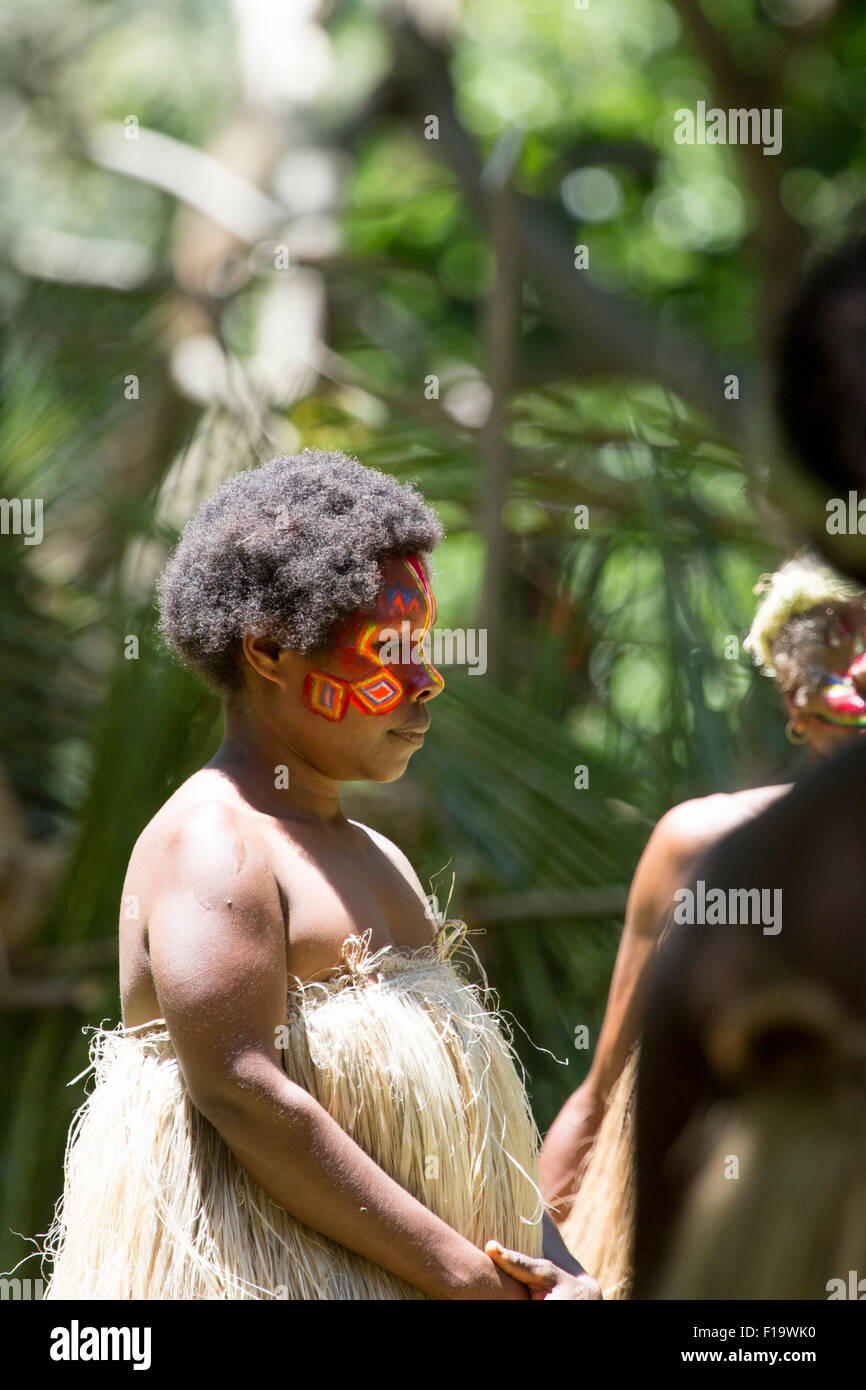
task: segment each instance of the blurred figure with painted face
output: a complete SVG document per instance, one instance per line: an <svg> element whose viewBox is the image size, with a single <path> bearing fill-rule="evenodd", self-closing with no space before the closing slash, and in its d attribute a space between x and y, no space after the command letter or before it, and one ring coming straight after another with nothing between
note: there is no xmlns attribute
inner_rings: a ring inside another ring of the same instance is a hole
<svg viewBox="0 0 866 1390"><path fill-rule="evenodd" d="M858 586L842 577L815 554L806 552L787 562L777 573L763 577L755 590L764 594L745 644L766 676L776 678L789 718L785 733L792 743L807 745L815 756L827 756L850 742L850 735L866 731L866 660L862 649L866 622L866 596Z"/></svg>
<svg viewBox="0 0 866 1390"><path fill-rule="evenodd" d="M642 1012L657 950L673 911L675 893L689 882L697 862L720 838L765 810L791 789L791 782L693 799L675 806L657 823L633 879L604 1021L590 1071L560 1111L544 1142L541 1158L542 1188L554 1211L565 1243L599 1278L606 1298L626 1298L631 1290L634 1213L634 1115ZM866 620L866 592L842 576L814 552L805 549L773 574L762 576L754 591L761 596L745 645L764 674L776 681L787 717L786 736L814 758L823 758L866 733L866 701L863 697L863 631Z"/></svg>
<svg viewBox="0 0 866 1390"><path fill-rule="evenodd" d="M643 1298L861 1300L866 1286L866 929L866 740L839 735L840 747L758 817L733 831L700 862L695 876L724 897L768 889L782 899L781 929L772 935L746 921L675 926L660 953L646 1006L637 1099L635 1294ZM788 454L777 466L777 493L823 554L859 585L866 581L866 526L859 526L866 495L866 238L842 247L814 265L789 306L779 341L777 405ZM838 660L824 660L793 693L790 716L810 740L837 739L841 719L859 721L863 660L856 655L846 669L844 652ZM788 657L782 649L770 656L777 669ZM854 524L839 528L843 510Z"/></svg>

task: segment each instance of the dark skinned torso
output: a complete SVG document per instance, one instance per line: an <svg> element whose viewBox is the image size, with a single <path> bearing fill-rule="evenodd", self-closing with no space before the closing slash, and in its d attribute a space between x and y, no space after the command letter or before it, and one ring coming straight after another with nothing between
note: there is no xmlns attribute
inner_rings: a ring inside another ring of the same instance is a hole
<svg viewBox="0 0 866 1390"><path fill-rule="evenodd" d="M234 864L226 863L226 894L231 894L231 879L250 852L266 864L272 882L266 887L278 904L284 922L287 974L303 981L325 978L339 965L345 938L369 932L371 952L387 946L414 950L432 943L433 929L420 882L403 854L381 835L343 817L324 824L319 819L266 815L249 806L232 783L212 769L205 769L188 780L151 821L133 850L124 886L120 928L120 974L124 1024L133 1028L163 1016L150 966L148 923L150 913L170 874L170 848L173 836L205 802L219 807L234 827Z"/></svg>

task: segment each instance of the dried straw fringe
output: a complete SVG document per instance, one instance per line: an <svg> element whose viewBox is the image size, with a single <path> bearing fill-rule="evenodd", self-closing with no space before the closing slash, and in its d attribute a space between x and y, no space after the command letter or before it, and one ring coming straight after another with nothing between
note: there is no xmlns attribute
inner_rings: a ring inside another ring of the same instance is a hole
<svg viewBox="0 0 866 1390"><path fill-rule="evenodd" d="M606 1300L628 1299L633 1279L632 1251L635 1211L634 1144L635 1102L639 1046L635 1045L617 1082L611 1091L605 1113L592 1149L585 1163L581 1184L561 1231L564 1242L574 1255L599 1282Z"/></svg>
<svg viewBox="0 0 866 1390"><path fill-rule="evenodd" d="M67 1145L65 1190L43 1250L54 1269L46 1297L54 1299L420 1299L420 1291L304 1225L274 1203L238 1163L220 1136L189 1100L167 1030L149 1030L97 1030L91 1045L91 1069L96 1085L73 1120ZM504 1037L485 993L462 980L446 961L460 943L441 928L434 947L413 952L369 951L369 938L350 938L344 949L345 971L326 984L299 985L289 992L284 1057L286 1074L309 1091L384 1171L479 1247L492 1238L535 1255L541 1251L541 1201L535 1181L538 1135L515 1064L510 1037Z"/></svg>

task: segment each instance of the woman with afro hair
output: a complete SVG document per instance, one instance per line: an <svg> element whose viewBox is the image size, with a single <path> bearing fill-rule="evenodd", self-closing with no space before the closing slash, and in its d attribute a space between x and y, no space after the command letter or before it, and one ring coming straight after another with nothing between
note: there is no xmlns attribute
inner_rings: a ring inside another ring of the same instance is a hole
<svg viewBox="0 0 866 1390"><path fill-rule="evenodd" d="M436 616L428 558L443 533L418 492L341 454L311 450L241 473L219 488L187 525L159 585L160 629L169 648L222 698L225 734L216 756L174 793L144 829L132 853L123 895L140 909L119 928L123 1025L96 1033L92 1053L93 1086L70 1129L64 1191L46 1247L53 1299L597 1299L598 1287L569 1256L546 1217L536 1183L537 1134L508 1040L486 997L451 961L462 935L460 924L436 921L406 856L379 833L347 818L340 807L341 782L396 780L422 745L443 680L428 659L426 637Z"/></svg>

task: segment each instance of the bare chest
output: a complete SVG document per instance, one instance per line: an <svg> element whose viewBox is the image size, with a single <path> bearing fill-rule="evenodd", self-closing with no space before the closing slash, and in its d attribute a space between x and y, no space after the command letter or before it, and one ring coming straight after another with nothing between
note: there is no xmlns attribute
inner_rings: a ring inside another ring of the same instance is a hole
<svg viewBox="0 0 866 1390"><path fill-rule="evenodd" d="M326 846L314 849L282 846L274 856L274 872L285 896L287 928L287 965L290 973L305 981L340 964L343 945L348 937L368 935L371 952L389 945L412 949L431 944L434 929L421 895L385 853L372 843L343 853Z"/></svg>

